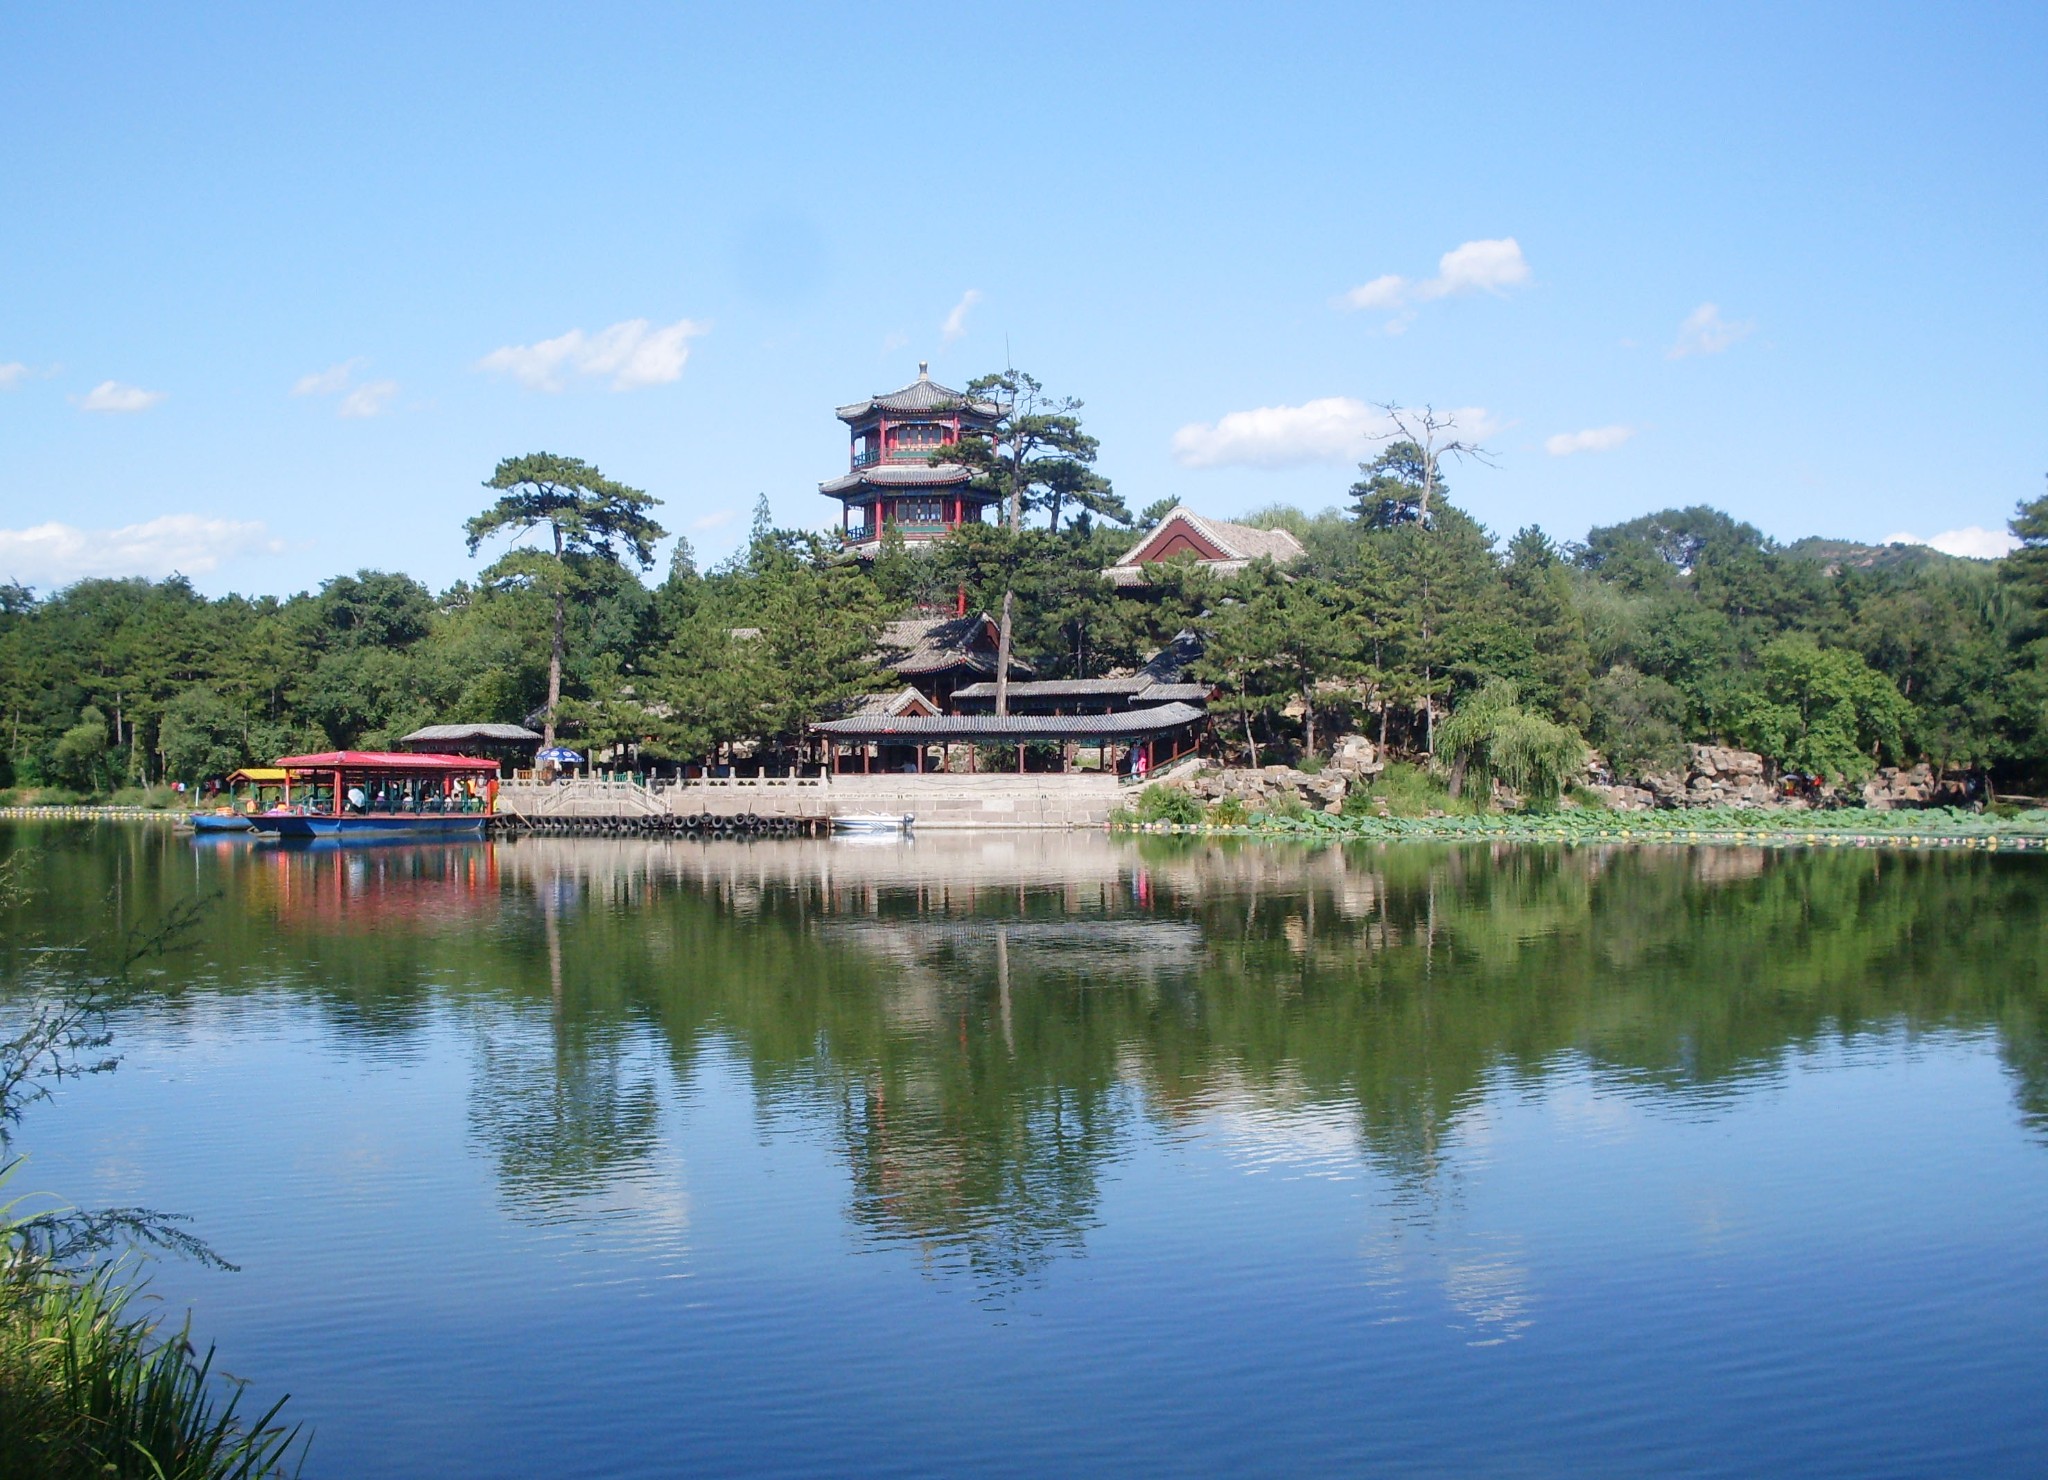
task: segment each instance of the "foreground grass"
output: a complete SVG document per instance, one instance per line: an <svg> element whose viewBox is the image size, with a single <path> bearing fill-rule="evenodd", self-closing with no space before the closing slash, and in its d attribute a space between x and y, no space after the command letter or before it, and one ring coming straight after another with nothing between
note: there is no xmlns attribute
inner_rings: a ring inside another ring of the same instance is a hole
<svg viewBox="0 0 2048 1480"><path fill-rule="evenodd" d="M0 1475L13 1480L71 1480L75 1477L135 1477L139 1480L250 1480L283 1474L299 1434L276 1423L282 1401L251 1422L240 1412L240 1396L211 1371L212 1353L196 1354L183 1330L166 1334L152 1318L136 1314L141 1292L115 1263L84 1273L65 1273L17 1254L0 1275Z"/></svg>

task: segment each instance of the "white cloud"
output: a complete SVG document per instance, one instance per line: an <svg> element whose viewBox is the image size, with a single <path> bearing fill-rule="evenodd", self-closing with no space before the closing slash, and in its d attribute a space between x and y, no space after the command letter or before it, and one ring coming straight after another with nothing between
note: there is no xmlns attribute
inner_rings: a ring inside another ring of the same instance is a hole
<svg viewBox="0 0 2048 1480"><path fill-rule="evenodd" d="M972 308L981 301L983 295L978 289L968 289L949 313L941 326L942 342L948 344L954 343L966 334L966 319Z"/></svg>
<svg viewBox="0 0 2048 1480"><path fill-rule="evenodd" d="M1175 432L1172 445L1176 461L1187 467L1245 466L1275 468L1366 460L1377 444L1397 432L1382 409L1352 397L1326 397L1295 406L1273 406L1229 413L1213 423L1188 423ZM1469 439L1483 437L1498 429L1498 422L1482 408L1466 407L1446 413L1457 425L1457 435Z"/></svg>
<svg viewBox="0 0 2048 1480"><path fill-rule="evenodd" d="M1717 305L1709 302L1700 304L1681 324L1677 340L1667 352L1667 358L1675 360L1693 355L1721 353L1753 332L1755 325L1749 321L1731 321L1723 318Z"/></svg>
<svg viewBox="0 0 2048 1480"><path fill-rule="evenodd" d="M1887 536L1882 543L1889 545L1914 545L1925 546L1946 554L1977 559L1997 559L2018 548L2020 541L2007 530L1968 526L1923 538L1910 533L1899 533Z"/></svg>
<svg viewBox="0 0 2048 1480"><path fill-rule="evenodd" d="M293 396L341 396L336 412L339 417L353 419L374 417L387 410L401 388L396 381L388 379L360 382L354 380L355 373L368 362L358 356L300 378L292 387Z"/></svg>
<svg viewBox="0 0 2048 1480"><path fill-rule="evenodd" d="M306 375L295 382L291 393L295 396L321 396L337 394L347 388L355 371L367 362L359 357L341 362L322 371Z"/></svg>
<svg viewBox="0 0 2048 1480"><path fill-rule="evenodd" d="M135 413L147 410L164 400L167 393L147 390L110 380L101 383L83 397L75 402L82 411L98 413Z"/></svg>
<svg viewBox="0 0 2048 1480"><path fill-rule="evenodd" d="M353 388L342 400L337 409L337 415L344 418L372 418L385 410L400 390L397 381L387 379L363 383Z"/></svg>
<svg viewBox="0 0 2048 1480"><path fill-rule="evenodd" d="M716 511L698 518L692 522L691 529L695 532L705 532L722 527L732 522L737 516L737 511L729 508Z"/></svg>
<svg viewBox="0 0 2048 1480"><path fill-rule="evenodd" d="M0 570L7 578L41 586L58 586L89 577L141 575L158 579L174 572L199 575L237 556L278 554L284 550L284 542L272 537L262 521L237 521L176 514L111 530L87 530L55 521L19 530L0 530Z"/></svg>
<svg viewBox="0 0 2048 1480"><path fill-rule="evenodd" d="M21 362L0 363L0 391L15 389L30 373L28 366Z"/></svg>
<svg viewBox="0 0 2048 1480"><path fill-rule="evenodd" d="M1410 285L1406 278L1388 273L1352 289L1345 296L1345 304L1354 309L1397 310L1403 307L1407 300Z"/></svg>
<svg viewBox="0 0 2048 1480"><path fill-rule="evenodd" d="M1635 428L1618 424L1549 436L1543 444L1549 455L1561 457L1583 452L1605 452L1620 446L1634 435Z"/></svg>
<svg viewBox="0 0 2048 1480"><path fill-rule="evenodd" d="M1469 241L1444 254L1439 263L1439 276L1418 286L1418 295L1425 298L1437 298L1478 291L1500 295L1510 288L1524 285L1531 279L1531 271L1516 240L1511 238Z"/></svg>
<svg viewBox="0 0 2048 1480"><path fill-rule="evenodd" d="M685 319L658 328L643 318L623 321L590 335L579 329L530 345L503 346L480 359L476 368L509 376L532 388L555 393L565 388L568 375L609 379L612 391L625 391L678 380L690 353L688 341L707 332L708 325Z"/></svg>
<svg viewBox="0 0 2048 1480"><path fill-rule="evenodd" d="M1395 315L1385 327L1396 334L1412 321L1417 303L1481 291L1502 297L1509 288L1524 286L1533 275L1517 241L1511 238L1469 240L1441 256L1437 276L1415 282L1396 274L1385 274L1350 290L1337 301L1346 309L1380 311Z"/></svg>

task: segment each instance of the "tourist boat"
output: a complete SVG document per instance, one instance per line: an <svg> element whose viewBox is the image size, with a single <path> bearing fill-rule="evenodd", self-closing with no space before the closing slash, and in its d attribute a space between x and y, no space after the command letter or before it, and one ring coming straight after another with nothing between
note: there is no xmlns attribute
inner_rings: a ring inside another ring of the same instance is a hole
<svg viewBox="0 0 2048 1480"><path fill-rule="evenodd" d="M288 773L279 804L250 816L250 824L260 832L288 840L421 839L481 837L495 810L498 764L495 760L455 755L340 751L279 758L273 768Z"/></svg>
<svg viewBox="0 0 2048 1480"><path fill-rule="evenodd" d="M908 833L913 828L914 814L849 813L834 816L831 820L832 831L836 833L867 836Z"/></svg>

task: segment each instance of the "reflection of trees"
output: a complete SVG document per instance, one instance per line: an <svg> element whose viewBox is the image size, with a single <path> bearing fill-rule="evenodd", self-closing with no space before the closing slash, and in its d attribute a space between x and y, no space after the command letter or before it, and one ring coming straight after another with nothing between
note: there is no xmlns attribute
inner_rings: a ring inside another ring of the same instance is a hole
<svg viewBox="0 0 2048 1480"><path fill-rule="evenodd" d="M470 1129L489 1148L501 1186L514 1210L545 1214L567 1200L600 1191L621 1171L648 1163L657 1148L660 1099L657 1085L644 1067L634 1068L619 1030L598 1025L560 1026L552 1033L522 1031L532 1025L516 1022L509 1031L488 1029L479 1035L469 1111Z"/></svg>
<svg viewBox="0 0 2048 1480"><path fill-rule="evenodd" d="M1001 1289L1085 1238L1103 1174L1144 1114L1172 1124L1245 1105L1286 1126L1312 1109L1318 1131L1349 1124L1358 1148L1428 1204L1439 1157L1467 1110L1504 1076L1540 1084L1564 1060L1631 1094L1709 1107L1796 1052L1862 1031L1995 1031L2023 1116L2048 1132L2047 937L2038 859L1878 852L1397 846L1315 851L1062 836L868 853L823 845L567 842L499 846L496 911L450 929L442 912L396 912L392 928L342 935L307 925L283 936L271 907L216 910L205 948L228 991L270 984L281 969L349 1034L413 1032L438 1005L488 997L471 1118L512 1197L525 1201L603 1185L649 1155L657 1132L658 1087L627 1049L652 1034L684 1077L708 1042L731 1046L746 1063L761 1113L830 1136L851 1169L853 1222L870 1239L909 1242ZM126 841L115 850L53 850L46 898L96 902L120 886L123 910L146 919L182 888L211 887L227 867L140 858ZM468 887L429 870L416 888Z"/></svg>

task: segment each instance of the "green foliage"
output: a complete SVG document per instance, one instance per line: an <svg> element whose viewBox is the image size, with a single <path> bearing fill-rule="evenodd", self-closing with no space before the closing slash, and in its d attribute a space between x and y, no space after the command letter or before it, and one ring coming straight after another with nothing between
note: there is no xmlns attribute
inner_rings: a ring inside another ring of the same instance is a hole
<svg viewBox="0 0 2048 1480"><path fill-rule="evenodd" d="M1191 826L1204 820L1204 809L1199 800L1186 790L1153 782L1140 791L1135 816L1140 823L1163 822Z"/></svg>
<svg viewBox="0 0 2048 1480"><path fill-rule="evenodd" d="M1393 817L1421 818L1436 814L1485 810L1485 798L1474 796L1452 797L1444 781L1424 767L1399 761L1387 766L1370 788L1355 788L1346 794L1344 815L1358 817L1378 815L1382 811Z"/></svg>
<svg viewBox="0 0 2048 1480"><path fill-rule="evenodd" d="M654 543L667 533L649 514L659 499L610 479L580 459L541 453L502 460L484 486L501 492L501 498L464 525L472 556L484 540L503 535L515 539L545 530L550 545L540 550L514 546L485 573L486 582L526 587L540 594L552 607L544 733L551 744L563 690L569 602L603 614L602 592L618 588L616 576L628 559L641 570L652 568Z"/></svg>
<svg viewBox="0 0 2048 1480"><path fill-rule="evenodd" d="M1841 782L1854 782L1868 775L1885 752L1896 755L1908 707L1894 686L1851 651L1820 646L1806 636L1788 636L1772 642L1761 653L1761 684L1736 717L1736 733L1753 748L1789 768Z"/></svg>
<svg viewBox="0 0 2048 1480"><path fill-rule="evenodd" d="M1212 826L1228 828L1239 827L1247 824L1249 816L1240 798L1226 797L1210 805L1207 811L1207 820Z"/></svg>
<svg viewBox="0 0 2048 1480"><path fill-rule="evenodd" d="M1424 448L1417 443L1406 438L1392 441L1370 461L1359 464L1361 478L1349 489L1357 519L1371 529L1388 529L1419 520L1428 471ZM1437 496L1448 492L1448 486L1440 481L1434 486Z"/></svg>
<svg viewBox="0 0 2048 1480"><path fill-rule="evenodd" d="M1299 821L1311 815L1311 809L1293 792L1284 792L1267 798L1256 815L1261 817L1291 821Z"/></svg>
<svg viewBox="0 0 2048 1480"><path fill-rule="evenodd" d="M1584 769L1587 747L1575 731L1520 706L1515 685L1497 679L1465 700L1438 728L1439 757L1450 767L1450 795L1460 796L1466 777L1503 783L1534 806L1554 805L1564 789Z"/></svg>
<svg viewBox="0 0 2048 1480"><path fill-rule="evenodd" d="M995 407L994 424L932 454L932 462L961 463L971 471L973 488L996 502L1005 527L1018 532L1031 512L1045 512L1050 532L1057 533L1066 510L1129 525L1132 516L1106 479L1092 469L1099 453L1098 440L1083 430L1078 415L1083 403L1077 398L1047 396L1040 381L1023 371L1008 369L974 378L965 389L969 399Z"/></svg>
<svg viewBox="0 0 2048 1480"><path fill-rule="evenodd" d="M254 1418L244 1416L242 1392L213 1373L214 1352L196 1353L187 1330L167 1331L156 1316L137 1312L147 1304L141 1287L119 1263L73 1275L17 1254L0 1269L0 1473L28 1480L132 1477L136 1480L247 1480L293 1472L299 1432L277 1422L283 1400Z"/></svg>
<svg viewBox="0 0 2048 1480"><path fill-rule="evenodd" d="M106 717L97 707L89 706L80 711L78 723L65 730L50 751L51 769L55 775L87 791L96 792L106 789L112 780Z"/></svg>
<svg viewBox="0 0 2048 1480"><path fill-rule="evenodd" d="M1589 698L1593 718L1592 737L1617 777L1632 779L1677 768L1683 764L1687 755L1681 726L1685 716L1685 700L1676 687L1664 680L1647 676L1624 664L1618 664L1592 683Z"/></svg>

